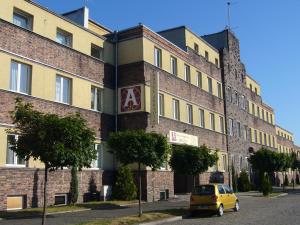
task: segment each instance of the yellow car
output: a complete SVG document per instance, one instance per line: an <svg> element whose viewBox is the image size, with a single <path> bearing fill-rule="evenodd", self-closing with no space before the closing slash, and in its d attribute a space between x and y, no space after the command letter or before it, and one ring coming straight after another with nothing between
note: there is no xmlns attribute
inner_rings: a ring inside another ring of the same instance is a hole
<svg viewBox="0 0 300 225"><path fill-rule="evenodd" d="M239 201L238 199L229 186L224 184L208 184L204 185L196 186L193 191L191 195L190 202L190 213L194 213L197 211L211 211L216 212L218 216L222 216L224 214L224 210L231 209L237 212L240 208Z"/></svg>

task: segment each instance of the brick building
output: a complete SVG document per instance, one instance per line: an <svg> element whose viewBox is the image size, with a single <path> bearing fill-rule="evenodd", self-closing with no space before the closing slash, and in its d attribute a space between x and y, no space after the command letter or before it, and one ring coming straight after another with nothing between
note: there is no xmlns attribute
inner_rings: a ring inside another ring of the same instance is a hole
<svg viewBox="0 0 300 225"><path fill-rule="evenodd" d="M197 183L218 182L228 183L230 168L233 164L238 172L243 169L250 170L247 159L251 153L263 146L280 151L298 151L291 133L275 125L275 115L273 109L262 101L260 85L247 74L245 66L240 60L239 41L230 30L201 37L185 27L178 27L158 32L153 31L144 25L139 25L116 33L89 18L89 11L86 7L59 15L29 0L2 0L0 4L0 184L0 210L42 206L43 180L43 166L40 162L31 160L27 162L19 158L10 149L8 139L18 136L7 136L6 129L14 127L8 112L13 110L15 98L20 97L33 104L35 108L41 111L66 115L78 112L87 120L89 125L96 133L95 147L98 151L98 159L93 162L90 169L85 169L78 173L79 183L79 202L91 200L91 189L100 192L104 185L112 185L117 164L105 144L109 133L116 130L143 129L149 132L160 132L166 136L170 144L208 145L213 151L218 150L219 158L217 165L197 177ZM148 201L154 201L171 197L176 193L191 191L192 182L191 177L174 174L166 163L159 171L153 171L149 168L143 168L143 198ZM49 178L49 204L61 204L68 201L68 194L70 190L70 170L64 169L51 174Z"/></svg>

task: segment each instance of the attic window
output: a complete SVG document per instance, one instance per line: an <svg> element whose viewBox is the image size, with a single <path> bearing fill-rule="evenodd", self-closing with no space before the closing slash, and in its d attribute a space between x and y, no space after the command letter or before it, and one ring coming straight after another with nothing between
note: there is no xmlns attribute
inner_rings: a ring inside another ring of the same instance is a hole
<svg viewBox="0 0 300 225"><path fill-rule="evenodd" d="M101 47L94 44L91 44L91 56L96 58L99 59L103 60L104 56L103 58L103 48L101 48Z"/></svg>
<svg viewBox="0 0 300 225"><path fill-rule="evenodd" d="M198 54L199 52L199 48L198 44L194 43L194 49Z"/></svg>

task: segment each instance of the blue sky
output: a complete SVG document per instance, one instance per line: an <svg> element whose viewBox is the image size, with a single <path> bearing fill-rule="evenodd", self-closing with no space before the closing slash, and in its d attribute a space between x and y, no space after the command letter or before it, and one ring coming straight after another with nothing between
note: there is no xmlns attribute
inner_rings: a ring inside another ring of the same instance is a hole
<svg viewBox="0 0 300 225"><path fill-rule="evenodd" d="M300 33L300 12L300 0L234 0L231 10L231 23L236 35L240 40L241 57L246 66L247 72L261 84L263 97L266 103L271 105L274 109L276 114L276 123L294 133L297 142L300 146L300 121L298 116L300 112L300 89L298 85L300 81L300 59L298 55L300 51L299 39ZM91 18L113 30L119 30L136 25L140 22L157 31L181 25L185 25L195 32L201 35L217 32L223 30L227 23L227 11L226 0L117 0L113 1L89 0L87 4L90 9ZM35 0L53 11L60 13L78 8L84 5L85 0Z"/></svg>

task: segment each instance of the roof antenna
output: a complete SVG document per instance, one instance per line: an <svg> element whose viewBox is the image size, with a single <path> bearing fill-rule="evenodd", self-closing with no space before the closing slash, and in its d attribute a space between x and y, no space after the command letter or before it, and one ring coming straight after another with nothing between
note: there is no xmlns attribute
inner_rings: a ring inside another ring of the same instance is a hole
<svg viewBox="0 0 300 225"><path fill-rule="evenodd" d="M228 22L227 27L230 31L231 29L231 16L230 18L231 14L230 16L231 10L230 12L231 3L229 0L227 3L227 18Z"/></svg>
<svg viewBox="0 0 300 225"><path fill-rule="evenodd" d="M84 6L87 7L88 1L89 0L84 0Z"/></svg>

